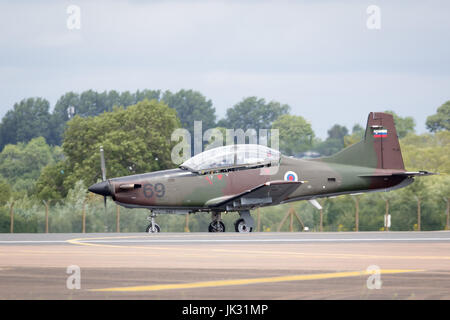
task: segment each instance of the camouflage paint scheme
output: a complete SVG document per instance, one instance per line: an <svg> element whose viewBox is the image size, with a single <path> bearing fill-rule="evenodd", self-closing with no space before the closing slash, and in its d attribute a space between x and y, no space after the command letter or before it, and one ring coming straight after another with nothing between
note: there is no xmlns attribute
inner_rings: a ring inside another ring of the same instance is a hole
<svg viewBox="0 0 450 320"><path fill-rule="evenodd" d="M287 202L363 192L382 191L403 187L413 182L413 176L429 174L425 172L405 172L400 147L392 115L384 113L369 113L364 139L332 156L316 159L298 159L281 155L279 164L252 168L233 168L225 170L209 170L205 172L193 172L181 168L110 179L104 185L107 194L93 191L91 186L90 191L111 196L115 202L126 207L145 208L153 210L164 210L169 214L173 210L189 212L207 211L215 212L247 210L262 206L274 205ZM296 173L298 182L285 181L285 175L289 170ZM238 203L244 196L252 198L253 204L244 206ZM272 194L277 190L279 194L270 201L262 201ZM388 135L376 137L378 130L385 131Z"/></svg>

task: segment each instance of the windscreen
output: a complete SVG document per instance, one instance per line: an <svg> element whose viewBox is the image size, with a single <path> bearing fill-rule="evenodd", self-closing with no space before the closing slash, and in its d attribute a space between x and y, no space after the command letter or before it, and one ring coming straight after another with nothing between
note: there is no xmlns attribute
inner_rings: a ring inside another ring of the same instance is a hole
<svg viewBox="0 0 450 320"><path fill-rule="evenodd" d="M228 167L254 165L278 162L280 157L280 152L262 145L252 144L238 144L236 145L229 145L208 150L193 157L184 162L181 166L189 169L195 171Z"/></svg>

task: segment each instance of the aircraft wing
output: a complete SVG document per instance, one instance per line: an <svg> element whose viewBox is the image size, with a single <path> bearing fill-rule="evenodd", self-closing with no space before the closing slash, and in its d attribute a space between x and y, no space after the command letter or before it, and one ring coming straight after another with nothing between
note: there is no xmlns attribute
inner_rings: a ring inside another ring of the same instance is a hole
<svg viewBox="0 0 450 320"><path fill-rule="evenodd" d="M228 211L238 210L261 206L264 205L272 205L277 204L284 200L290 194L297 189L300 185L304 183L303 181L270 181L236 195L211 199L205 204L211 207L224 207Z"/></svg>

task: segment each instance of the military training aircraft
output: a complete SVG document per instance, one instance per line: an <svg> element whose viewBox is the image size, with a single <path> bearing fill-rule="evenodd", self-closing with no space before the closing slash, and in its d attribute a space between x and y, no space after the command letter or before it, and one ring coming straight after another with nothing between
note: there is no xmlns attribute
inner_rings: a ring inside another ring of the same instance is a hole
<svg viewBox="0 0 450 320"><path fill-rule="evenodd" d="M159 232L160 228L155 222L155 215L160 214L186 214L200 212L211 212L212 221L209 226L209 232L225 232L225 226L221 219L221 212L238 212L240 217L235 223L235 232L251 232L254 226L254 221L250 214L250 210L258 207L269 206L300 200L307 200L317 208L321 208L317 198L377 191L388 191L407 186L414 181L414 176L424 176L433 174L426 171L410 172L405 170L399 143L392 114L371 112L369 116L363 140L331 156L314 159L299 159L281 155L279 151L261 145L251 144L234 144L208 150L185 161L179 168L108 179L93 185L87 190L105 197L110 196L117 204L129 208L145 208L150 210L149 225L146 230L150 233Z"/></svg>

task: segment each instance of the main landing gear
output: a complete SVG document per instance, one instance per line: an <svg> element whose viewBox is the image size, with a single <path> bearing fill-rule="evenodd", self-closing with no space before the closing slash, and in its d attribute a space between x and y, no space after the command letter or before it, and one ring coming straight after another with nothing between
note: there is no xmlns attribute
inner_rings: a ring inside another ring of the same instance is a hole
<svg viewBox="0 0 450 320"><path fill-rule="evenodd" d="M160 227L159 225L155 223L155 219L156 215L154 212L150 212L152 213L147 217L148 222L149 220L150 222L149 226L147 226L146 231L148 233L159 233L160 231Z"/></svg>
<svg viewBox="0 0 450 320"><path fill-rule="evenodd" d="M209 232L225 232L225 226L223 222L221 220L221 213L219 212L212 212L211 215L212 221L209 226L208 229Z"/></svg>
<svg viewBox="0 0 450 320"><path fill-rule="evenodd" d="M240 220L239 218L235 223L235 231L241 233L247 233L252 232L254 225L254 221L250 214L250 211L246 210L245 211L241 211L239 212L240 216Z"/></svg>
<svg viewBox="0 0 450 320"><path fill-rule="evenodd" d="M247 233L252 232L254 225L254 221L250 214L250 211L247 210L239 211L240 217L235 223L235 231L241 233ZM209 226L208 229L209 232L225 232L225 226L221 219L221 212L213 212L211 215L212 221Z"/></svg>
<svg viewBox="0 0 450 320"><path fill-rule="evenodd" d="M243 210L239 212L240 218L234 222L235 227L235 231L241 233L248 233L253 231L254 225L254 221L251 215L249 210ZM209 226L208 229L209 232L225 232L225 225L221 219L221 212L212 212L211 215L212 221ZM160 233L160 227L155 221L156 214L152 210L151 213L146 219L151 223L147 226L146 231L148 233Z"/></svg>

